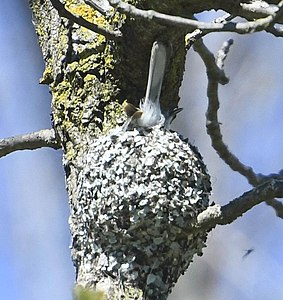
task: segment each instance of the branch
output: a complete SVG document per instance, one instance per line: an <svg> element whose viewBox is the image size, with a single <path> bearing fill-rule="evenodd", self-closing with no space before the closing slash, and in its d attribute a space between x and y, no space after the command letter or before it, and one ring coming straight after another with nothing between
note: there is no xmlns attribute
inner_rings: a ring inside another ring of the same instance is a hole
<svg viewBox="0 0 283 300"><path fill-rule="evenodd" d="M274 26L270 26L266 28L266 31L272 34L276 37L283 37L283 29L281 28L275 28Z"/></svg>
<svg viewBox="0 0 283 300"><path fill-rule="evenodd" d="M240 6L242 10L246 13L247 12L251 14L251 16L255 17L255 15L261 16L265 16L272 15L277 13L279 9L279 7L275 5L272 5L272 6L265 2L261 1L254 1L250 3L240 3Z"/></svg>
<svg viewBox="0 0 283 300"><path fill-rule="evenodd" d="M212 78L218 83L218 82L223 85L228 83L229 79L225 74L223 69L219 68L220 67L216 64L214 56L204 44L201 38L195 42L193 46L194 50L198 53L205 64L207 72L207 77ZM230 43L231 46L234 40L229 40L228 43Z"/></svg>
<svg viewBox="0 0 283 300"><path fill-rule="evenodd" d="M266 204L272 207L275 211L277 216L283 219L283 204L279 201L275 199L271 199L266 201Z"/></svg>
<svg viewBox="0 0 283 300"><path fill-rule="evenodd" d="M265 28L266 32L270 33L276 37L283 37L283 29L279 27L280 28L275 28L275 22L282 24L283 20L282 19L282 2L280 7L278 5L270 4L264 1L253 1L250 3L240 3L241 10L239 12L239 16L241 16L247 19L254 19L267 16L276 14L276 17L270 25ZM281 12L279 11L281 8Z"/></svg>
<svg viewBox="0 0 283 300"><path fill-rule="evenodd" d="M100 12L101 14L106 15L106 14L109 10L110 7L111 9L111 7L107 1L105 2L103 2L95 0L84 0L85 3L94 9Z"/></svg>
<svg viewBox="0 0 283 300"><path fill-rule="evenodd" d="M240 162L238 158L229 150L226 144L224 144L217 113L219 108L218 89L218 84L220 80L219 75L219 64L223 70L224 55L222 60L220 56L218 56L218 63L216 63L214 56L205 46L201 40L198 40L194 46L194 50L199 53L205 64L207 70L208 82L207 94L208 98L208 106L206 114L207 122L206 126L207 128L207 132L211 139L212 146L223 161L228 164L231 169L238 172L247 178L251 185L257 185L258 181L257 177L255 173L251 167L247 166ZM229 40L222 48L226 48L226 53L225 58L229 48L232 44L232 40ZM205 52L205 58L203 57Z"/></svg>
<svg viewBox="0 0 283 300"><path fill-rule="evenodd" d="M45 129L37 132L32 133L23 135L19 135L17 136L4 139L0 139L0 158L10 153L20 150L32 150L37 149L43 147L49 147L54 149L58 149L61 147L56 137L54 129Z"/></svg>
<svg viewBox="0 0 283 300"><path fill-rule="evenodd" d="M105 37L109 39L116 40L121 37L121 33L117 31L108 30L95 24L91 23L85 19L81 16L77 16L68 11L65 7L60 1L61 0L50 0L53 6L58 12L59 15L68 19L79 25L84 27L92 31L105 36Z"/></svg>
<svg viewBox="0 0 283 300"><path fill-rule="evenodd" d="M267 202L274 201L271 199L276 197L283 198L283 180L277 180L273 179L269 181L264 183L245 193L241 196L233 200L226 205L220 207L220 205L216 205L208 207L207 209L198 215L197 223L193 230L202 231L209 230L213 228L217 225L224 225L232 223L235 220L253 207L265 201ZM282 213L283 206L278 200L276 204L280 203L281 213Z"/></svg>
<svg viewBox="0 0 283 300"><path fill-rule="evenodd" d="M225 75L222 64L218 65L222 61L215 62L214 56L213 55L207 48L204 44L202 40L202 38L205 34L206 33L199 29L195 29L194 31L186 34L185 38L186 46L186 50L187 50L199 40L199 44L194 45L197 49L198 54L201 56L202 60L206 62L210 67L213 71L213 75L217 77L220 84L226 84L229 82L229 78ZM232 15L228 13L224 15L213 20L213 23L222 23L222 24L233 19L235 17ZM228 51L227 52L222 54L222 55L226 56L222 58L223 63L226 58ZM233 40L231 38L228 42L228 43L233 44ZM228 49L229 51L229 46Z"/></svg>
<svg viewBox="0 0 283 300"><path fill-rule="evenodd" d="M281 171L277 174L264 175L255 173L251 167L244 164L229 150L228 146L224 143L220 128L220 124L218 120L219 99L218 98L218 83L222 83L221 80L220 74L224 74L223 68L224 67L224 63L230 47L233 41L231 40L223 44L222 48L218 52L216 59L213 54L206 48L201 39L194 44L194 50L199 53L205 64L207 70L208 82L207 94L208 98L208 107L206 115L207 121L206 128L207 126L207 132L211 139L211 144L221 159L233 170L238 172L242 175L246 177L249 183L254 186L257 186L262 183L272 180L283 180L283 171ZM270 197L267 203L275 209L277 216L282 217L283 215L283 208L281 202ZM223 71L222 73L219 70Z"/></svg>
<svg viewBox="0 0 283 300"><path fill-rule="evenodd" d="M198 52L205 64L207 70L208 82L207 94L208 98L208 106L206 114L207 122L206 126L208 135L210 136L212 145L222 160L233 170L238 172L242 175L246 177L248 181L251 185L256 186L265 181L272 179L283 179L283 173L266 175L256 174L251 167L244 164L230 151L227 145L223 142L223 138L220 127L220 124L218 120L219 100L218 95L218 83L223 83L224 77L219 76L224 74L223 68L224 66L224 61L233 42L233 40L229 40L223 44L222 48L220 49L216 58L214 56L206 47L200 39L194 45L194 50Z"/></svg>
<svg viewBox="0 0 283 300"><path fill-rule="evenodd" d="M195 29L199 29L205 31L205 33L221 31L222 32L235 32L241 34L245 34L253 32L265 30L268 27L272 26L277 19L281 16L282 12L283 1L280 1L278 5L278 10L270 15L264 18L258 19L254 21L242 22L225 22L221 23L209 22L202 22L182 17L169 15L157 12L153 10L145 10L139 9L132 5L119 0L109 0L110 4L121 12L129 15L150 20L153 20L161 24L186 27L190 30Z"/></svg>

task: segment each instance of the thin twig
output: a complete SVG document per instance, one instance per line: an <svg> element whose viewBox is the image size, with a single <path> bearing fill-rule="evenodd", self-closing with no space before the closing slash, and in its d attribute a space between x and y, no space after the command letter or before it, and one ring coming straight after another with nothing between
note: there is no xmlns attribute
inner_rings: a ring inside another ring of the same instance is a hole
<svg viewBox="0 0 283 300"><path fill-rule="evenodd" d="M206 126L208 135L210 136L212 145L222 160L228 164L231 169L238 172L247 178L251 185L257 185L257 177L255 173L251 167L245 165L232 153L224 142L221 132L220 125L218 118L219 101L218 97L219 69L218 71L220 65L223 69L223 61L227 54L229 48L233 41L227 42L226 49L226 55L222 57L222 63L221 60L221 56L218 56L218 63L216 63L214 56L205 46L201 40L198 40L194 45L194 50L199 53L203 60L205 64L207 70L208 82L207 94L208 98L208 106L206 114L207 121Z"/></svg>
<svg viewBox="0 0 283 300"><path fill-rule="evenodd" d="M283 198L283 180L277 180L273 179L260 185L238 197L233 200L224 206L216 205L208 207L207 209L198 215L197 223L194 229L198 231L204 231L209 230L213 228L217 225L225 225L231 223L246 212L255 206L263 202L267 202L272 201L271 199L276 197ZM281 203L277 201L280 206L282 212L283 207Z"/></svg>
<svg viewBox="0 0 283 300"><path fill-rule="evenodd" d="M257 17L254 15L266 16L275 14L278 12L279 8L278 6L272 5L272 6L265 2L264 3L260 1L252 1L254 2L246 3L240 3L240 6L245 13L250 13L253 17Z"/></svg>
<svg viewBox="0 0 283 300"><path fill-rule="evenodd" d="M84 0L85 3L94 9L100 12L101 14L106 15L109 9L107 8L111 8L111 7L107 1L105 2L104 0L103 2L95 0ZM108 6L104 5L107 4L108 4Z"/></svg>
<svg viewBox="0 0 283 300"><path fill-rule="evenodd" d="M272 174L268 175L256 174L252 168L244 164L229 150L228 146L224 143L218 119L219 100L218 97L218 85L220 81L219 73L221 74L218 69L223 70L224 65L224 61L232 44L232 40L225 42L219 51L215 60L213 54L207 49L201 40L198 40L194 45L194 50L198 52L205 64L207 70L208 82L207 94L208 98L208 107L206 115L207 121L206 128L207 126L207 132L211 139L211 143L221 159L233 170L238 172L247 178L248 182L253 186L257 186L265 182L272 180L283 180L283 172L279 172L278 174ZM269 196L267 204L271 206L275 209L277 216L282 217L282 207L281 202L278 201Z"/></svg>
<svg viewBox="0 0 283 300"><path fill-rule="evenodd" d="M4 139L0 139L0 158L10 153L20 150L32 150L44 147L49 147L55 149L59 149L60 145L56 137L54 129L45 129L37 132L32 133L23 135L20 135Z"/></svg>
<svg viewBox="0 0 283 300"><path fill-rule="evenodd" d="M187 33L185 37L186 45L186 50L187 50L198 40L205 36L206 33L202 30L198 29L196 29L192 32ZM234 17L233 15L226 13L226 14L213 20L213 23L220 23L222 24L228 22L226 21L231 21ZM209 55L209 51L205 51L204 53L204 57L206 54ZM228 78L227 77L224 81L228 80ZM194 20L197 20L195 17ZM219 83L224 84L226 83L221 83L221 82ZM204 44L204 48L206 48ZM223 72L222 69L221 72Z"/></svg>
<svg viewBox="0 0 283 300"><path fill-rule="evenodd" d="M91 23L85 19L81 16L77 16L68 11L65 7L60 1L61 0L50 0L53 6L58 12L59 15L68 19L79 25L84 27L92 31L105 36L105 37L109 39L116 40L121 37L121 33L117 31L109 30L106 29L95 24Z"/></svg>
<svg viewBox="0 0 283 300"><path fill-rule="evenodd" d="M205 64L207 72L208 78L212 78L218 82L223 85L227 84L229 82L229 78L225 75L224 70L219 68L215 61L214 55L213 55L205 45L202 40L203 39L200 39L195 42L193 46L194 50L198 53ZM231 42L232 44L232 39Z"/></svg>
<svg viewBox="0 0 283 300"><path fill-rule="evenodd" d="M223 44L219 51L217 53L216 57L215 62L218 68L224 72L224 62L226 59L229 52L230 48L234 42L233 39L230 39L223 43Z"/></svg>
<svg viewBox="0 0 283 300"><path fill-rule="evenodd" d="M203 30L205 34L211 32L236 32L240 34L245 34L258 31L261 31L270 26L274 23L279 16L281 16L282 11L283 1L278 4L278 11L264 18L258 19L254 21L242 22L225 22L221 23L209 22L202 22L190 19L177 16L169 15L157 12L153 10L145 10L139 9L132 5L124 2L120 0L109 0L110 4L115 7L121 12L129 15L150 20L153 20L159 23L166 25L179 26L186 27L190 30L197 29Z"/></svg>

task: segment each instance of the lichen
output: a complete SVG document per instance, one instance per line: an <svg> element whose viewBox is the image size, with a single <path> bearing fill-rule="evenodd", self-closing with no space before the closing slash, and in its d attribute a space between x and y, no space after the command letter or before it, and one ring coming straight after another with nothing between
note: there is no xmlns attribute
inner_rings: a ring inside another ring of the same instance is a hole
<svg viewBox="0 0 283 300"><path fill-rule="evenodd" d="M81 3L83 4L78 4L76 3L77 1L75 3L71 3L69 0L66 4L66 8L69 9L67 10L74 14L82 17L88 21L92 23L94 22L94 19L96 15L96 11L88 5Z"/></svg>
<svg viewBox="0 0 283 300"><path fill-rule="evenodd" d="M165 299L178 278L187 268L195 254L201 254L206 241L206 234L190 233L190 228L196 221L197 215L209 206L210 181L204 164L200 155L195 147L189 144L176 133L163 130L157 126L147 131L135 129L131 131L125 131L118 128L106 136L93 140L87 139L88 149L81 157L76 189L76 201L72 211L70 222L72 233L76 238L73 247L73 256L80 269L78 281L84 281L84 276L88 276L87 282L100 282L109 276L114 280L114 285L123 282L130 283L142 290L148 299Z"/></svg>
<svg viewBox="0 0 283 300"><path fill-rule="evenodd" d="M40 83L43 84L50 84L53 80L53 71L51 66L49 65L48 67L47 65L40 80Z"/></svg>
<svg viewBox="0 0 283 300"><path fill-rule="evenodd" d="M96 291L90 288L86 288L81 286L78 286L74 288L74 300L106 300L106 296L104 292L102 291Z"/></svg>

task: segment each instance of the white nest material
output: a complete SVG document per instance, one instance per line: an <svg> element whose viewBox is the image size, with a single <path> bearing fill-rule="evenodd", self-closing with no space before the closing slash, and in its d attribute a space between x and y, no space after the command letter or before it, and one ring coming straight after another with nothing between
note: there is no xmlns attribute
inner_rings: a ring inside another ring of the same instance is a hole
<svg viewBox="0 0 283 300"><path fill-rule="evenodd" d="M73 206L70 222L74 238L73 245L73 254L76 259L90 268L93 275L93 282L99 282L103 273L133 281L153 299L155 294L160 296L160 291L164 291L164 298L178 278L187 268L195 254L201 254L206 238L206 234L190 234L190 226L196 222L197 215L209 206L209 197L211 189L210 178L200 155L195 147L191 145L175 132L165 131L157 126L147 131L139 131L135 129L131 131L121 132L89 141L89 148L82 161L81 170L78 175L78 183L76 195L77 201Z"/></svg>

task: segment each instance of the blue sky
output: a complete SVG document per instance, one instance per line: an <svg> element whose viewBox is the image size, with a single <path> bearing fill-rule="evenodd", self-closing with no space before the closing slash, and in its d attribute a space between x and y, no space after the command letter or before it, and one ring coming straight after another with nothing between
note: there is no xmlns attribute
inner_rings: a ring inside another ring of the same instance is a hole
<svg viewBox="0 0 283 300"><path fill-rule="evenodd" d="M69 251L70 238L68 226L68 201L65 189L64 174L61 161L61 151L43 149L34 151L24 151L12 154L0 160L0 299L19 300L70 300L74 273ZM220 88L221 109L219 119L223 123L222 128L225 141L244 163L250 165L258 172L267 173L276 172L283 168L283 120L283 46L282 41L267 34L255 34L249 37L231 34L213 34L205 39L211 50L216 51L226 39L233 37L235 42L226 61L226 72L230 79L229 85ZM283 298L282 278L283 274L282 239L283 221L276 217L272 209L263 204L255 208L231 225L218 227L209 235L208 244L202 257L197 257L185 276L181 277L170 299L265 300ZM50 127L50 96L47 86L38 85L44 66L32 23L27 1L13 0L2 0L0 14L0 110L0 138L39 130ZM188 56L184 82L180 93L182 97L180 104L184 109L174 127L200 149L212 177L213 189L213 201L224 204L251 188L245 179L228 168L216 155L205 132L206 86L206 77L203 63L192 50ZM242 259L245 249L256 249L246 259Z"/></svg>
<svg viewBox="0 0 283 300"><path fill-rule="evenodd" d="M0 194L0 278L0 299L71 299L71 291L74 278L74 273L69 251L70 237L68 227L68 202L65 190L64 175L61 160L62 152L48 149L33 151L22 151L6 157L0 160L0 177L1 181ZM38 85L44 66L32 23L27 1L5 1L1 3L0 30L1 43L0 48L0 106L1 110L0 123L0 131L1 137L5 137L35 131L44 128L50 128L50 102L51 98L47 86Z"/></svg>

